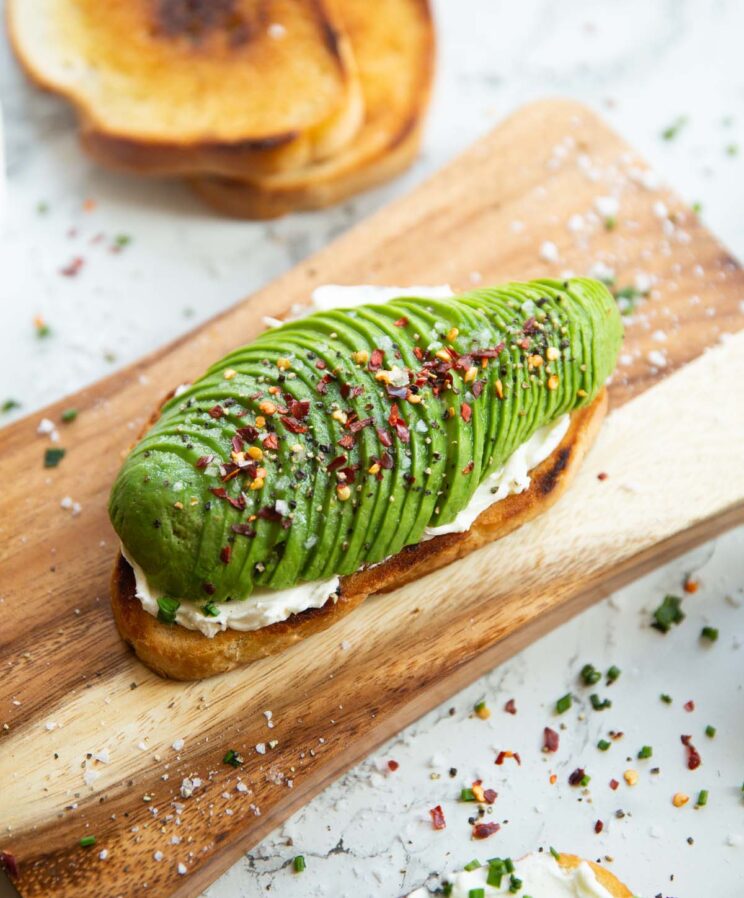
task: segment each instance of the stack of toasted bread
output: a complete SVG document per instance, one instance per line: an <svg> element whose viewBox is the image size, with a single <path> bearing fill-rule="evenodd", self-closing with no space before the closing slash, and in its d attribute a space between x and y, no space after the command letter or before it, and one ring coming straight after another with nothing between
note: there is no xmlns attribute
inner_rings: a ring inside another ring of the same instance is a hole
<svg viewBox="0 0 744 898"><path fill-rule="evenodd" d="M8 0L8 20L12 42L23 67L35 82L68 98L78 111L84 147L100 163L138 174L185 177L202 197L226 214L262 219L330 205L393 176L412 161L417 151L433 73L433 26L429 0L94 0Z"/></svg>

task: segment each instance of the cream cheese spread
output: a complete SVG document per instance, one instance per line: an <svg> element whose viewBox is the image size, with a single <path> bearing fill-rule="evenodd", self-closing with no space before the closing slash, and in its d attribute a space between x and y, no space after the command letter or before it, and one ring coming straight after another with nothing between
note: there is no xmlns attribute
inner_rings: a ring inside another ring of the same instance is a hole
<svg viewBox="0 0 744 898"><path fill-rule="evenodd" d="M484 898L501 895L532 896L536 898L612 898L612 894L599 883L591 866L583 860L576 868L566 869L560 866L550 853L532 853L516 862L514 876L521 881L521 887L514 893L509 875L504 875L500 886L487 885L488 865L471 870L458 872L452 880L451 898L469 898L471 890L482 889ZM408 898L430 898L430 893L422 887L411 893Z"/></svg>

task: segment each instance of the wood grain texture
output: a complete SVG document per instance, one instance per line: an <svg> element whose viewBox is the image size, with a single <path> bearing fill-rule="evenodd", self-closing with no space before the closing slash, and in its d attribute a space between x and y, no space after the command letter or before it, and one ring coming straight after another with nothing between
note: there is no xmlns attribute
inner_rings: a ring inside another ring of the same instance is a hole
<svg viewBox="0 0 744 898"><path fill-rule="evenodd" d="M0 849L13 853L20 865L19 889L24 896L194 896L232 861L373 747L455 690L626 579L742 519L744 336L742 314L744 275L737 263L672 194L652 190L636 155L586 109L570 102L551 101L526 107L411 195L393 204L260 293L183 339L42 413L54 419L71 404L82 412L61 434L67 455L56 470L41 468L46 439L35 435L41 413L0 431L0 818ZM368 601L333 628L276 657L200 684L163 682L140 665L118 639L108 605L108 577L116 546L105 512L108 489L125 449L167 389L200 373L210 361L259 332L263 313L280 314L319 283L451 283L456 287L572 270L583 274L600 259L615 268L619 287L645 272L658 282L627 330L624 362L609 389L613 410L574 485L554 508L516 533L421 581ZM592 211L597 196L620 196L616 228L608 231ZM555 265L539 260L542 241L554 240L561 258ZM221 763L226 748L239 749L246 761L238 771ZM180 798L181 782L188 775L203 780L190 798ZM67 494L84 506L76 518L58 506ZM582 234L565 227L574 212L588 222ZM84 850L77 843L86 833L97 836L96 848ZM275 739L278 744L261 755L254 746ZM275 727L269 730L263 710L272 710ZM108 764L93 756L108 751Z"/></svg>

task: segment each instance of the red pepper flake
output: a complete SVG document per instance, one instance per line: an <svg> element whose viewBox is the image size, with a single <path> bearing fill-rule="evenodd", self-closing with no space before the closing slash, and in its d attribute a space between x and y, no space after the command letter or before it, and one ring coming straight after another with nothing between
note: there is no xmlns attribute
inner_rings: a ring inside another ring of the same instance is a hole
<svg viewBox="0 0 744 898"><path fill-rule="evenodd" d="M279 418L289 432L296 434L306 433L308 429L307 426L301 423L293 417L285 416Z"/></svg>
<svg viewBox="0 0 744 898"><path fill-rule="evenodd" d="M603 821L599 820L597 820L594 827L595 834L599 834L603 831L604 827Z"/></svg>
<svg viewBox="0 0 744 898"><path fill-rule="evenodd" d="M408 325L408 318L404 317L400 318L394 322L394 326L399 327L404 327Z"/></svg>
<svg viewBox="0 0 744 898"><path fill-rule="evenodd" d="M277 522L282 521L282 516L280 512L276 510L276 508L272 506L264 506L258 511L257 516L258 518L270 521Z"/></svg>
<svg viewBox="0 0 744 898"><path fill-rule="evenodd" d="M386 447L392 447L392 440L391 436L387 432L380 428L377 428L377 433L381 444Z"/></svg>
<svg viewBox="0 0 744 898"><path fill-rule="evenodd" d="M501 341L496 347L488 349L481 349L472 351L470 354L473 358L497 358L505 348L505 344Z"/></svg>
<svg viewBox="0 0 744 898"><path fill-rule="evenodd" d="M517 710L516 706L515 699L512 698L507 701L504 707L505 712L513 715L517 715Z"/></svg>
<svg viewBox="0 0 744 898"><path fill-rule="evenodd" d="M208 414L214 419L218 419L222 418L225 414L224 409L220 405L216 405L208 410Z"/></svg>
<svg viewBox="0 0 744 898"><path fill-rule="evenodd" d="M304 419L308 415L310 408L310 400L292 400L289 405L290 414L297 419L300 420Z"/></svg>
<svg viewBox="0 0 744 898"><path fill-rule="evenodd" d="M696 580L688 576L683 583L683 587L684 591L690 594L696 593L699 588L699 581Z"/></svg>
<svg viewBox="0 0 744 898"><path fill-rule="evenodd" d="M209 582L204 582L202 585L203 591L209 595L213 595L216 591L216 587L213 583Z"/></svg>
<svg viewBox="0 0 744 898"><path fill-rule="evenodd" d="M539 329L535 318L530 316L524 323L522 329L523 333L528 334L532 334L536 333Z"/></svg>
<svg viewBox="0 0 744 898"><path fill-rule="evenodd" d="M232 550L230 545L222 547L220 554L220 559L222 563L226 565L230 562Z"/></svg>
<svg viewBox="0 0 744 898"><path fill-rule="evenodd" d="M391 759L387 763L387 765L390 771L393 772L397 771L400 765L397 761Z"/></svg>
<svg viewBox="0 0 744 898"><path fill-rule="evenodd" d="M469 423L471 419L472 413L472 408L467 402L463 402L460 409L462 418L465 423Z"/></svg>
<svg viewBox="0 0 744 898"><path fill-rule="evenodd" d="M203 469L207 467L214 459L214 455L205 455L207 456L202 456L196 461L195 466L198 469Z"/></svg>
<svg viewBox="0 0 744 898"><path fill-rule="evenodd" d="M607 479L609 475L605 472L602 472L598 473L597 478L599 481L603 481Z"/></svg>
<svg viewBox="0 0 744 898"><path fill-rule="evenodd" d="M276 433L269 434L263 439L262 444L263 448L267 450L277 450L279 445L278 441L278 437Z"/></svg>
<svg viewBox="0 0 744 898"><path fill-rule="evenodd" d="M78 275L84 264L84 259L81 257L74 257L66 266L60 269L60 274L66 277L74 277Z"/></svg>
<svg viewBox="0 0 744 898"><path fill-rule="evenodd" d="M569 775L568 780L569 785L574 787L579 786L584 778L585 774L585 768L577 768Z"/></svg>
<svg viewBox="0 0 744 898"><path fill-rule="evenodd" d="M210 492L218 498L225 499L227 498L227 493L225 488L221 487L211 487Z"/></svg>
<svg viewBox="0 0 744 898"><path fill-rule="evenodd" d="M429 813L432 819L432 825L435 830L442 830L446 828L446 823L443 810L440 804L430 810Z"/></svg>
<svg viewBox="0 0 744 898"><path fill-rule="evenodd" d="M556 752L559 747L560 738L559 733L548 727L544 727L544 743L543 750L547 752Z"/></svg>
<svg viewBox="0 0 744 898"><path fill-rule="evenodd" d="M521 765L521 759L519 753L510 751L500 751L495 761L495 764L500 766L503 765L505 759L509 759L510 758L515 760L520 767Z"/></svg>
<svg viewBox="0 0 744 898"><path fill-rule="evenodd" d="M384 354L383 350L379 349L374 349L371 354L370 359L368 365L369 370L373 371L378 370L381 366L384 358Z"/></svg>
<svg viewBox="0 0 744 898"><path fill-rule="evenodd" d="M383 453L379 460L381 467L386 470L392 470L394 463L393 457L388 453Z"/></svg>
<svg viewBox="0 0 744 898"><path fill-rule="evenodd" d="M473 383L472 388L472 392L475 399L477 399L481 394L485 386L485 382L481 380L478 380Z"/></svg>
<svg viewBox="0 0 744 898"><path fill-rule="evenodd" d="M319 394L323 395L327 393L328 385L334 378L329 374L325 374L317 384L316 389Z"/></svg>
<svg viewBox="0 0 744 898"><path fill-rule="evenodd" d="M500 824L495 822L490 822L486 823L479 823L474 825L473 830L473 838L481 840L489 837L500 830Z"/></svg>
<svg viewBox="0 0 744 898"><path fill-rule="evenodd" d="M462 474L467 475L471 473L473 471L474 467L474 461L471 460L462 470Z"/></svg>
<svg viewBox="0 0 744 898"><path fill-rule="evenodd" d="M413 350L414 355L419 361L423 360L424 356L423 350L420 347L416 346Z"/></svg>
<svg viewBox="0 0 744 898"><path fill-rule="evenodd" d="M695 770L701 765L702 761L699 753L692 743L690 735L683 735L680 737L683 745L687 748L688 754L688 760L687 765L689 770Z"/></svg>
<svg viewBox="0 0 744 898"><path fill-rule="evenodd" d="M17 878L19 874L18 865L15 856L10 853L4 851L0 851L0 869L4 870L10 878Z"/></svg>
<svg viewBox="0 0 744 898"><path fill-rule="evenodd" d="M358 420L352 422L349 427L352 433L356 433L360 431L369 425L373 424L373 420L372 416L367 418Z"/></svg>
<svg viewBox="0 0 744 898"><path fill-rule="evenodd" d="M618 789L619 785L619 781L614 778L610 780L609 785L612 790L615 791Z"/></svg>
<svg viewBox="0 0 744 898"><path fill-rule="evenodd" d="M245 442L252 443L257 439L259 431L254 426L248 425L237 430L236 432Z"/></svg>
<svg viewBox="0 0 744 898"><path fill-rule="evenodd" d="M231 444L233 451L237 453L241 452L244 446L244 443L241 437L237 435L232 437Z"/></svg>
<svg viewBox="0 0 744 898"><path fill-rule="evenodd" d="M327 470L332 472L342 467L346 464L347 460L347 456L342 454L334 458L327 466Z"/></svg>
<svg viewBox="0 0 744 898"><path fill-rule="evenodd" d="M239 497L235 498L228 496L225 497L231 506L239 510L244 510L246 506L246 501L244 495L241 493Z"/></svg>
<svg viewBox="0 0 744 898"><path fill-rule="evenodd" d="M240 523L236 524L231 524L231 530L235 533L249 538L253 538L257 535L257 531L248 523Z"/></svg>
<svg viewBox="0 0 744 898"><path fill-rule="evenodd" d="M325 361L321 359L318 359L315 365L316 369L320 370L324 370L327 366Z"/></svg>
<svg viewBox="0 0 744 898"><path fill-rule="evenodd" d="M352 450L355 445L355 440L354 436L350 434L347 434L338 440L338 445L347 450Z"/></svg>
<svg viewBox="0 0 744 898"><path fill-rule="evenodd" d="M689 700L683 706L685 711L689 713L693 712L695 709L695 704L693 700Z"/></svg>
<svg viewBox="0 0 744 898"><path fill-rule="evenodd" d="M492 789L484 789L483 794L484 802L491 805L495 802L498 796L497 792Z"/></svg>

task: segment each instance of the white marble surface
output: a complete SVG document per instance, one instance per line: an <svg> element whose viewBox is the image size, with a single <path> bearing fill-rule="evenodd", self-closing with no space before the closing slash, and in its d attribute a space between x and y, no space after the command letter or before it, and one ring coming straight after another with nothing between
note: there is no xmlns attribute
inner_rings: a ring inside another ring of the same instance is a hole
<svg viewBox="0 0 744 898"><path fill-rule="evenodd" d="M713 542L582 615L427 716L318 798L208 890L209 898L262 895L397 896L425 881L430 873L455 867L476 855L519 854L549 843L596 859L609 855L637 893L680 897L744 894L744 802L738 791L744 778L744 610L736 604L742 600L744 531ZM5 422L98 378L188 329L261 285L433 170L522 102L547 94L573 95L599 108L689 200L701 202L705 219L741 258L744 254L744 74L741 63L744 5L738 0L573 0L565 3L438 0L441 60L439 81L422 159L403 179L323 214L293 216L272 224L248 224L214 219L181 185L157 185L107 173L88 163L77 148L73 117L60 101L37 92L22 79L4 41L0 41L0 97L4 111L8 188L0 234L0 402L15 398L23 407L1 417ZM499 792L494 818L510 822L484 845L470 842L469 808L453 801L459 789L480 775ZM701 591L686 599L687 621L665 639L648 628L649 610L691 570L701 579ZM586 660L623 668L623 678L608 690L614 701L611 711L591 712L574 678ZM553 722L550 703L572 687L583 701L565 716L560 753L548 760L539 751L542 727ZM673 808L670 796L679 789L694 795L700 787L711 790L707 809ZM685 770L680 733L693 733L704 765L694 774ZM566 785L567 773L584 764L593 778L587 797ZM640 771L640 785L611 792L606 782L632 765ZM612 727L627 735L604 756L593 747L598 737ZM520 750L524 766L494 767L494 749ZM714 647L701 646L697 636L704 621L720 627L721 637ZM441 802L448 820L445 832L433 832L427 810ZM494 713L488 722L469 717L473 702L485 695ZM682 115L687 120L674 141L662 141L659 132ZM625 762L646 742L654 747L653 762ZM306 856L309 869L297 877L286 864L297 852ZM85 260L76 278L58 273L77 255ZM39 340L32 319L43 315L52 335ZM109 252L120 233L132 239L121 253ZM520 711L513 718L500 709L513 696ZM702 734L708 722L719 727L713 742ZM662 690L675 698L670 708L657 699ZM592 831L597 818L607 825L599 837ZM689 698L697 704L691 715L681 708ZM401 765L394 774L385 765L391 757Z"/></svg>

